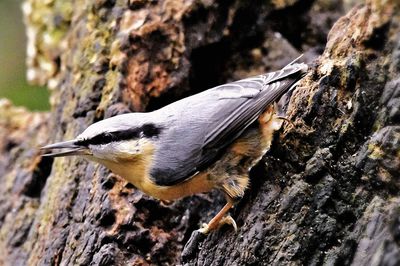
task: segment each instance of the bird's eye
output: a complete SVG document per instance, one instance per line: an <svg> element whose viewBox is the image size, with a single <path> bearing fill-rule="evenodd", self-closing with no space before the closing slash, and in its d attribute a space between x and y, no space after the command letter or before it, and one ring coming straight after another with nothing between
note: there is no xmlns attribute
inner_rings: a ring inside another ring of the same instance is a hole
<svg viewBox="0 0 400 266"><path fill-rule="evenodd" d="M81 146L85 146L87 147L89 145L88 140L89 139L79 139L74 143L77 145Z"/></svg>
<svg viewBox="0 0 400 266"><path fill-rule="evenodd" d="M106 133L102 133L95 136L88 141L89 143L90 144L95 145L106 144L111 142L115 139L114 138L113 134L112 134L108 132L104 132Z"/></svg>

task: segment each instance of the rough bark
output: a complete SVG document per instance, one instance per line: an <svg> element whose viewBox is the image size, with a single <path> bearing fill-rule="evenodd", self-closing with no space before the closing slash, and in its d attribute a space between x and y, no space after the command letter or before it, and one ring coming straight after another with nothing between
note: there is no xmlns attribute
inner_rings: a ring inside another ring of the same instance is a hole
<svg viewBox="0 0 400 266"><path fill-rule="evenodd" d="M0 202L0 265L124 265L128 264L247 265L292 264L398 265L400 261L399 179L400 175L400 58L399 9L395 1L370 0L355 7L342 17L349 1L339 4L335 1L181 1L99 0L95 1L27 0L24 5L28 36L28 77L31 81L46 84L52 89L52 111L48 113L31 113L12 106L6 101L0 102ZM226 226L204 238L194 238L189 248L183 249L194 229L207 220L221 207L223 200L218 193L190 197L166 206L138 191L103 167L78 158L50 159L40 157L37 147L46 143L72 138L95 121L121 113L156 109L183 96L231 80L280 68L301 52L310 63L310 72L294 92L288 110L289 123L278 133L272 148L251 172L251 187L244 198L232 212L239 226L238 233Z"/></svg>

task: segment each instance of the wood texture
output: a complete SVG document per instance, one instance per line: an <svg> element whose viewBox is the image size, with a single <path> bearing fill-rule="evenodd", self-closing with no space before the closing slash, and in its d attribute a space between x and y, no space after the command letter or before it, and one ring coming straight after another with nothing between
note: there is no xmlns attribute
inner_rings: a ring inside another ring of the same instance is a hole
<svg viewBox="0 0 400 266"><path fill-rule="evenodd" d="M400 53L399 8L395 1L369 0L348 10L351 1L239 1L190 1L178 0L150 1L132 0L62 1L26 0L23 7L28 31L28 76L31 81L47 85L52 91L52 110L48 113L30 113L5 101L0 102L0 251L0 264L9 265L319 265L398 265L400 261L399 179L400 175ZM191 245L183 249L192 232L221 208L224 199L217 193L195 196L166 205L148 197L102 167L78 158L42 159L36 147L50 142L70 139L95 121L125 112L152 110L187 95L224 82L280 68L301 53L310 64L310 72L294 92L288 110L288 117L291 121L277 135L271 149L251 173L251 188L232 213L240 228L236 234L228 226L205 237L193 237Z"/></svg>

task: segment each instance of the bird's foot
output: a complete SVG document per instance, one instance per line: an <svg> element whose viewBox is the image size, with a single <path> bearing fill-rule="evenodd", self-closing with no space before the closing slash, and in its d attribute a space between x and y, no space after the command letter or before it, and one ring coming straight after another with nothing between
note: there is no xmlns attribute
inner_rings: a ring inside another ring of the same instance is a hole
<svg viewBox="0 0 400 266"><path fill-rule="evenodd" d="M237 232L237 225L235 221L230 215L227 215L223 217L217 222L213 223L211 222L207 224L205 223L203 223L200 229L198 229L199 232L205 234L207 234L212 231L217 229L226 224L232 225L234 229L235 232Z"/></svg>
<svg viewBox="0 0 400 266"><path fill-rule="evenodd" d="M207 224L203 223L200 229L193 231L191 236L184 248L182 252L182 258L186 259L193 256L197 251L199 247L199 243L205 239L207 234L212 231L217 229L223 225L228 224L232 225L236 233L237 227L235 220L229 215L222 216L226 213L226 211L233 205L229 202L216 217L215 217Z"/></svg>
<svg viewBox="0 0 400 266"><path fill-rule="evenodd" d="M210 232L210 226L208 224L204 223L203 223L199 229L197 231L201 233L206 235L207 234Z"/></svg>

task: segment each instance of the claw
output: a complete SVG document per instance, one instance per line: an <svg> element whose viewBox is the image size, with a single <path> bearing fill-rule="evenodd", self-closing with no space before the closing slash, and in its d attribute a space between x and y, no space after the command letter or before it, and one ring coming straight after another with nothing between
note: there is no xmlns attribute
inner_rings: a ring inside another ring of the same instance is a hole
<svg viewBox="0 0 400 266"><path fill-rule="evenodd" d="M228 201L218 214L214 216L214 218L207 224L203 224L201 228L197 230L204 234L208 234L209 232L214 230L220 227L220 225L227 223L232 224L236 231L237 227L236 224L232 217L228 216L225 216L225 215L233 205L232 201Z"/></svg>
<svg viewBox="0 0 400 266"><path fill-rule="evenodd" d="M234 219L229 215L225 216L221 219L221 220L219 224L219 228L220 227L225 224L232 225L234 229L235 232L237 232L237 225Z"/></svg>
<svg viewBox="0 0 400 266"><path fill-rule="evenodd" d="M227 224L232 226L235 232L237 232L238 228L236 223L234 219L229 215L225 216L218 222L217 228L219 228L224 225ZM214 229L211 229L209 225L205 223L204 222L198 231L206 235L207 234Z"/></svg>
<svg viewBox="0 0 400 266"><path fill-rule="evenodd" d="M202 225L198 230L199 232L205 235L209 233L210 232L210 228L209 228L208 224L204 223Z"/></svg>
<svg viewBox="0 0 400 266"><path fill-rule="evenodd" d="M275 119L282 120L283 120L293 126L294 126L293 122L287 118L283 116L276 116Z"/></svg>

